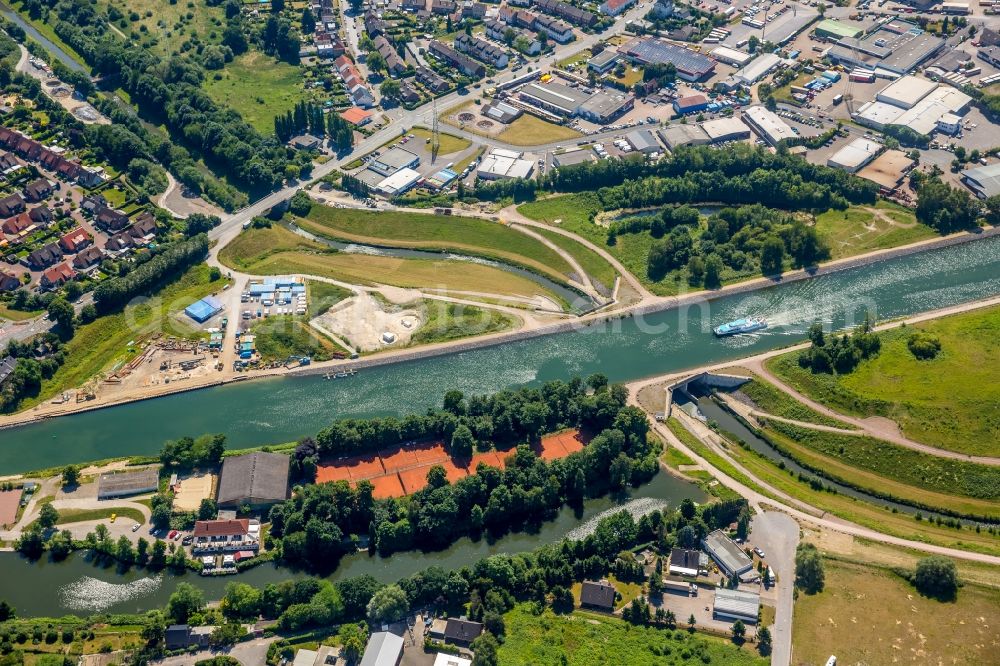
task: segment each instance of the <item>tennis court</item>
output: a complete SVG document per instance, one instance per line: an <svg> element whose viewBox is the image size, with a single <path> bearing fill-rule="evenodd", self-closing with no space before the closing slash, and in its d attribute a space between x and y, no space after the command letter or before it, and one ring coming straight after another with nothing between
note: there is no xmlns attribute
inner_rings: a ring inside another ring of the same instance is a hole
<svg viewBox="0 0 1000 666"><path fill-rule="evenodd" d="M391 474L369 479L369 481L374 486L373 497L377 499L401 498L407 494L397 474Z"/></svg>
<svg viewBox="0 0 1000 666"><path fill-rule="evenodd" d="M386 472L393 472L411 468L420 464L419 460L413 451L397 447L391 449L387 449L379 452L384 468Z"/></svg>
<svg viewBox="0 0 1000 666"><path fill-rule="evenodd" d="M578 430L573 429L550 435L544 436L541 440L540 451L536 451L542 459L551 460L565 457L571 454L582 450L585 444L581 435Z"/></svg>
<svg viewBox="0 0 1000 666"><path fill-rule="evenodd" d="M369 479L386 474L382 464L381 459L376 455L369 454L362 456L356 456L337 461L336 463L318 466L316 483L344 480L356 482L363 479Z"/></svg>
<svg viewBox="0 0 1000 666"><path fill-rule="evenodd" d="M0 491L0 527L9 527L14 525L16 521L16 517L22 492L19 488L18 490Z"/></svg>
<svg viewBox="0 0 1000 666"><path fill-rule="evenodd" d="M505 458L511 452L507 452L487 451L489 452L480 453L473 456L468 466L469 474L474 473L479 463L482 463L501 470L505 468Z"/></svg>

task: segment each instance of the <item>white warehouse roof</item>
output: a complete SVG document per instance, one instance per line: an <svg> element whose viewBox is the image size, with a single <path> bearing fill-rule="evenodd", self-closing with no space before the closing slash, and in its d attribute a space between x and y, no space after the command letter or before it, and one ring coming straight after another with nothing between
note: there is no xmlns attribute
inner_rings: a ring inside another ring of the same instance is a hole
<svg viewBox="0 0 1000 666"><path fill-rule="evenodd" d="M930 135L936 128L938 120L947 114L962 114L971 101L971 97L960 90L947 86L943 86L936 89L922 99L914 106L905 112L896 119L895 123L906 126L923 135Z"/></svg>
<svg viewBox="0 0 1000 666"><path fill-rule="evenodd" d="M706 121L700 125L712 142L728 141L749 138L750 132L748 127L740 120L734 117L722 118Z"/></svg>
<svg viewBox="0 0 1000 666"><path fill-rule="evenodd" d="M827 165L831 167L840 168L852 174L864 166L874 158L882 148L882 145L870 139L862 138L857 138L839 150L835 154L828 158Z"/></svg>
<svg viewBox="0 0 1000 666"><path fill-rule="evenodd" d="M760 595L752 592L727 589L720 587L716 589L713 610L715 614L731 618L738 618L755 624L758 618L760 603Z"/></svg>
<svg viewBox="0 0 1000 666"><path fill-rule="evenodd" d="M901 77L884 88L876 97L878 101L894 105L906 109L910 109L938 87L937 83L914 76L910 75Z"/></svg>
<svg viewBox="0 0 1000 666"><path fill-rule="evenodd" d="M405 168L400 170L378 183L376 187L377 190L391 196L405 191L420 179L420 173L413 169L409 168Z"/></svg>
<svg viewBox="0 0 1000 666"><path fill-rule="evenodd" d="M734 77L745 84L752 84L762 78L769 72L775 68L781 62L781 58L777 55L773 53L767 53L760 56L736 72L735 71Z"/></svg>
<svg viewBox="0 0 1000 666"><path fill-rule="evenodd" d="M905 112L902 108L883 102L875 101L866 103L854 114L856 119L863 124L873 127L880 130L885 126L890 124L894 124L899 117Z"/></svg>
<svg viewBox="0 0 1000 666"><path fill-rule="evenodd" d="M773 145L784 139L790 139L796 136L789 125L774 113L762 106L753 106L744 110L743 119L749 124L767 141Z"/></svg>
<svg viewBox="0 0 1000 666"><path fill-rule="evenodd" d="M749 54L739 50L724 46L719 46L710 53L714 58L723 62L739 67L746 65L753 57Z"/></svg>

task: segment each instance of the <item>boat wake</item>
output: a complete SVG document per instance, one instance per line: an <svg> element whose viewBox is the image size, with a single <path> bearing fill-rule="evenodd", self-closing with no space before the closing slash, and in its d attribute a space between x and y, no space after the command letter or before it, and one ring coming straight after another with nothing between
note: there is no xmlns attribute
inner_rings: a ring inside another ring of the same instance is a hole
<svg viewBox="0 0 1000 666"><path fill-rule="evenodd" d="M62 587L59 593L62 605L70 610L101 612L122 603L148 595L155 591L162 583L162 574L154 577L145 577L123 584L117 584L104 581L88 576L83 577L77 581Z"/></svg>
<svg viewBox="0 0 1000 666"><path fill-rule="evenodd" d="M574 528L566 534L566 538L572 540L581 540L593 533L601 520L623 510L627 511L636 521L643 516L657 510L665 508L670 504L666 501L656 498L637 498L618 506L612 507L599 513L590 519Z"/></svg>

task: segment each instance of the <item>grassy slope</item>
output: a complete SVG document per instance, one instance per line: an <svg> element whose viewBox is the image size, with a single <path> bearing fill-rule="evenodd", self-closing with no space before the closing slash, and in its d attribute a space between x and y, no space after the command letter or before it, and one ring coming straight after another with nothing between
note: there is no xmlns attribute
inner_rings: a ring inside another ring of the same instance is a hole
<svg viewBox="0 0 1000 666"><path fill-rule="evenodd" d="M881 354L847 375L814 374L799 367L794 353L768 360L769 369L806 395L832 408L862 417L876 415L892 418L909 438L937 447L970 454L1000 455L1000 384L995 377L996 368L1000 367L1000 307L956 315L883 333ZM924 330L940 337L942 352L932 361L917 361L906 347L906 339L914 329Z"/></svg>
<svg viewBox="0 0 1000 666"><path fill-rule="evenodd" d="M411 248L452 250L500 260L524 266L562 282L572 270L568 263L557 253L537 240L501 224L482 219L457 216L442 216L394 211L376 212L353 209L340 209L315 204L307 218L298 220L302 227L311 232L343 240Z"/></svg>
<svg viewBox="0 0 1000 666"><path fill-rule="evenodd" d="M439 155L443 156L462 151L471 146L471 142L467 139L443 132L440 135L440 148ZM422 141L425 141L433 136L429 129L422 128L413 128L408 132Z"/></svg>
<svg viewBox="0 0 1000 666"><path fill-rule="evenodd" d="M516 317L501 312L470 306L439 302L426 302L428 319L411 337L410 344L413 345L447 341L471 336L497 332L514 328L519 323Z"/></svg>
<svg viewBox="0 0 1000 666"><path fill-rule="evenodd" d="M557 125L525 113L511 124L496 137L498 141L520 146L532 146L566 140L570 140L583 136L580 132L568 127Z"/></svg>
<svg viewBox="0 0 1000 666"><path fill-rule="evenodd" d="M817 595L800 595L795 605L793 629L793 663L823 664L829 655L836 654L840 663L889 664L904 660L911 663L948 663L985 664L996 658L994 623L1000 610L1000 591L968 584L960 591L956 603L943 603L920 596L906 581L887 570L827 559L825 563L826 589Z"/></svg>
<svg viewBox="0 0 1000 666"><path fill-rule="evenodd" d="M43 313L43 311L23 311L10 309L6 304L0 303L0 320L4 320L4 319L15 322L31 319Z"/></svg>
<svg viewBox="0 0 1000 666"><path fill-rule="evenodd" d="M614 281L618 274L614 267L598 254L576 241L563 235L542 229L536 228L532 230L539 233L572 255L580 264L583 269L592 280L597 279L609 292L614 286Z"/></svg>
<svg viewBox="0 0 1000 666"><path fill-rule="evenodd" d="M201 43L216 44L220 42L224 25L224 12L221 4L203 3L192 4L167 0L145 0L138 4L129 0L100 0L98 4L115 8L126 17L126 28L115 22L114 27L127 35L134 31L139 35L140 42L158 55L165 56L178 51L183 43L196 37ZM139 20L132 22L127 18L132 11L139 13Z"/></svg>
<svg viewBox="0 0 1000 666"><path fill-rule="evenodd" d="M917 223L913 212L890 202L879 201L874 208L877 212L872 212L871 207L856 206L844 211L831 210L816 217L816 227L819 234L830 245L833 260L875 250L890 248L934 237L938 235L929 227Z"/></svg>
<svg viewBox="0 0 1000 666"><path fill-rule="evenodd" d="M221 78L217 80L215 73L209 72L204 83L205 89L216 102L237 110L249 124L264 134L271 134L274 130L273 118L290 110L305 97L302 85L302 74L299 68L274 59L257 51L251 51L238 57L228 64L219 74Z"/></svg>
<svg viewBox="0 0 1000 666"><path fill-rule="evenodd" d="M536 666L591 666L597 664L625 664L632 666L709 663L719 666L743 664L767 664L768 660L760 658L749 644L741 649L724 640L678 630L674 631L630 626L620 619L592 613L576 612L569 615L556 615L547 609L538 617L529 612L526 606L519 606L505 614L506 638L498 653L500 666L521 666L525 664ZM708 655L705 661L701 655Z"/></svg>
<svg viewBox="0 0 1000 666"><path fill-rule="evenodd" d="M849 425L836 419L823 415L788 395L770 383L756 377L752 381L741 386L739 390L753 401L756 406L762 411L776 416L804 422L847 429L854 429Z"/></svg>
<svg viewBox="0 0 1000 666"><path fill-rule="evenodd" d="M492 267L467 262L419 260L330 252L325 247L295 234L284 227L277 226L269 229L250 229L241 235L220 252L220 260L227 265L256 274L274 274L301 273L321 276L361 285L384 284L409 288L429 288L522 296L543 295L560 304L562 299L527 278Z"/></svg>
<svg viewBox="0 0 1000 666"><path fill-rule="evenodd" d="M319 281L307 281L307 317L311 319L325 312L336 303L352 296L352 292L339 286Z"/></svg>
<svg viewBox="0 0 1000 666"><path fill-rule="evenodd" d="M116 514L118 518L128 518L140 524L144 523L145 519L141 511L130 507L115 507L95 509L63 509L59 510L59 518L56 525L62 525L87 521L110 519L111 514Z"/></svg>
<svg viewBox="0 0 1000 666"><path fill-rule="evenodd" d="M139 350L127 344L144 334L160 330L170 335L189 337L195 333L194 329L179 326L170 316L195 301L222 288L226 280L210 282L208 265L201 264L190 269L181 277L161 290L155 297L141 304L130 306L123 312L102 317L92 323L78 328L72 340L66 344L67 356L66 361L50 380L44 382L39 396L22 401L21 410L29 408L54 396L67 389L80 386L116 362L128 362Z"/></svg>

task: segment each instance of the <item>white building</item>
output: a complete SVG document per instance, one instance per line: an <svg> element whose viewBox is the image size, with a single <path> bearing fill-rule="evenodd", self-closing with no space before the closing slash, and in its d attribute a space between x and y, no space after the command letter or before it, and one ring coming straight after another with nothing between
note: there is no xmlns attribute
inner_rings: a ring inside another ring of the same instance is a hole
<svg viewBox="0 0 1000 666"><path fill-rule="evenodd" d="M935 89L939 85L929 80L910 75L901 77L887 86L876 95L876 100L899 107L905 110L910 109Z"/></svg>
<svg viewBox="0 0 1000 666"><path fill-rule="evenodd" d="M477 173L478 178L486 180L496 180L512 178L529 178L533 172L534 164L531 160L522 159L522 153L514 151L499 149L493 149L480 163Z"/></svg>
<svg viewBox="0 0 1000 666"><path fill-rule="evenodd" d="M760 137L772 145L776 145L779 141L796 137L790 126L781 119L778 115L762 106L753 106L744 110L742 118Z"/></svg>
<svg viewBox="0 0 1000 666"><path fill-rule="evenodd" d="M760 604L760 594L739 590L731 590L720 587L716 589L713 610L714 617L726 620L740 620L748 624L756 624L758 620Z"/></svg>
<svg viewBox="0 0 1000 666"><path fill-rule="evenodd" d="M370 637L359 666L397 666L401 658L403 649L403 638L390 632L383 631L374 633Z"/></svg>
<svg viewBox="0 0 1000 666"><path fill-rule="evenodd" d="M700 126L708 136L711 143L719 143L723 142L744 140L750 138L750 130L741 120L735 117L726 118L725 117L703 122Z"/></svg>
<svg viewBox="0 0 1000 666"><path fill-rule="evenodd" d="M745 85L752 85L761 79L778 66L781 62L781 58L777 55L773 53L768 53L760 56L739 70L734 74L734 78L741 83Z"/></svg>
<svg viewBox="0 0 1000 666"><path fill-rule="evenodd" d="M717 60L736 67L743 67L752 59L751 55L743 51L724 46L719 46L712 51L711 55Z"/></svg>
<svg viewBox="0 0 1000 666"><path fill-rule="evenodd" d="M827 166L843 169L849 173L854 173L862 168L874 159L882 149L882 145L873 140L864 138L857 138L828 158Z"/></svg>
<svg viewBox="0 0 1000 666"><path fill-rule="evenodd" d="M412 187L421 177L420 173L411 168L403 168L384 179L376 187L377 191L388 196L397 196L402 194Z"/></svg>
<svg viewBox="0 0 1000 666"><path fill-rule="evenodd" d="M463 657L444 653L437 653L433 666L471 666L472 662L471 660Z"/></svg>

